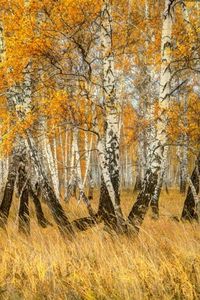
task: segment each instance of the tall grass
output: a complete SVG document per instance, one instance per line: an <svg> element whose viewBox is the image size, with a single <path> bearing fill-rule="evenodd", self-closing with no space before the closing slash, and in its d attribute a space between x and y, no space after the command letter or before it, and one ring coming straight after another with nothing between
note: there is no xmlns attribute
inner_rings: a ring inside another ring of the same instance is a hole
<svg viewBox="0 0 200 300"><path fill-rule="evenodd" d="M62 240L56 226L45 229L39 229L32 215L31 224L31 237L27 238L17 233L16 211L17 203L13 206L7 232L0 231L0 299L85 299L89 300L98 299L142 299L200 299L200 227L196 224L184 224L175 222L169 217L174 214L180 215L183 202L183 197L175 190L168 195L162 193L161 204L161 216L159 221L153 221L148 215L145 221L138 238L130 238L123 236L112 236L103 230L102 225L91 229L86 232L78 233L75 239L66 243ZM69 205L64 206L71 219L87 214L82 204L78 206L73 200ZM133 194L124 191L122 198L124 212L127 213L133 201ZM45 206L45 212L49 219L48 211Z"/></svg>

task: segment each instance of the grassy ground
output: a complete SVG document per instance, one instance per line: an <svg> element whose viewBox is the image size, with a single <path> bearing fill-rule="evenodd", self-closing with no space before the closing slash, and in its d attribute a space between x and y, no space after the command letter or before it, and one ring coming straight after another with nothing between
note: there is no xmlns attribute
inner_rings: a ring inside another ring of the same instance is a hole
<svg viewBox="0 0 200 300"><path fill-rule="evenodd" d="M146 219L138 238L132 238L111 236L103 230L101 225L82 233L78 233L76 239L64 244L55 225L46 229L39 229L33 216L31 220L32 234L29 239L19 235L17 231L16 211L17 202L12 209L7 234L0 230L0 299L81 299L91 300L96 299L135 299L139 300L152 299L200 299L200 227L196 224L185 224L174 222L169 217L173 215L180 216L184 198L176 190L171 190L169 196L164 192L161 198L161 216L159 221L152 221L149 214ZM64 207L71 220L86 214L84 206L73 201ZM127 214L136 195L124 191L122 196L123 210ZM47 207L44 212L50 218Z"/></svg>

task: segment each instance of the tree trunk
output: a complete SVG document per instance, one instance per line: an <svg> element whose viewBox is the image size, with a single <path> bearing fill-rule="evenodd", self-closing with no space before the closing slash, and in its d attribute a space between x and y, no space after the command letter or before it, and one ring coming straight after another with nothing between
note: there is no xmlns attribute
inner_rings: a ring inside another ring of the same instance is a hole
<svg viewBox="0 0 200 300"><path fill-rule="evenodd" d="M180 193L185 194L186 190L186 185L185 170L184 172L183 168L181 163L180 172Z"/></svg>
<svg viewBox="0 0 200 300"><path fill-rule="evenodd" d="M189 141L187 133L183 133L183 144L184 142L183 148L182 159L180 169L180 191L181 193L185 193L186 191L186 185L188 169L188 143ZM186 129L188 126L187 114L188 108L188 104L187 95L184 95L184 125Z"/></svg>
<svg viewBox="0 0 200 300"><path fill-rule="evenodd" d="M92 169L89 173L89 185L88 198L90 201L93 200L94 188L94 183L92 175Z"/></svg>
<svg viewBox="0 0 200 300"><path fill-rule="evenodd" d="M98 212L98 217L99 215L107 226L112 228L115 229L117 228L117 220L114 208L107 189L103 176L101 176L101 186L99 203Z"/></svg>
<svg viewBox="0 0 200 300"><path fill-rule="evenodd" d="M146 214L148 210L150 203L151 199L158 181L158 176L156 172L152 173L153 172L149 169L146 173L143 183L142 188L137 197L137 199L132 208L130 213L129 214L128 219L131 225L133 226L135 231L138 232Z"/></svg>
<svg viewBox="0 0 200 300"><path fill-rule="evenodd" d="M157 183L153 194L152 197L150 205L152 209L152 217L155 221L156 220L159 218L159 200L163 184L165 175L166 173L167 165L167 161L168 147L165 147L163 153L163 157L161 166L161 170L160 174L158 178L158 182Z"/></svg>
<svg viewBox="0 0 200 300"><path fill-rule="evenodd" d="M29 184L29 192L31 197L32 197L34 204L36 212L36 215L38 223L41 227L45 228L49 225L52 225L45 217L43 212L41 203L37 195L33 190L30 183Z"/></svg>
<svg viewBox="0 0 200 300"><path fill-rule="evenodd" d="M142 182L141 178L139 174L137 174L134 188L134 191L140 191L142 187Z"/></svg>
<svg viewBox="0 0 200 300"><path fill-rule="evenodd" d="M135 229L138 232L150 204L153 196L156 202L158 201L160 192L160 188L162 185L166 162L168 149L166 145L167 139L166 130L167 118L166 113L169 105L170 87L171 72L170 68L171 54L170 56L171 48L171 40L172 24L173 12L175 1L173 0L165 0L165 10L163 16L162 38L161 41L161 54L162 60L160 76L159 106L160 106L159 118L157 120L156 127L153 131L154 138L151 144L151 150L152 155L150 161L147 157L150 167L146 172L142 189L138 196L136 201L128 217L128 219L131 224ZM157 205L155 212L156 214L158 210L158 206Z"/></svg>
<svg viewBox="0 0 200 300"><path fill-rule="evenodd" d="M191 187L189 185L187 195L185 200L183 209L181 217L181 220L186 221L190 221L194 220L199 221L199 218L197 210L197 204L195 201L194 196ZM195 189L197 194L199 193L199 184L200 178L199 180L200 168L200 152L199 154L193 172L191 176L191 181Z"/></svg>
<svg viewBox="0 0 200 300"><path fill-rule="evenodd" d="M109 227L109 222L112 229L117 228L121 230L124 226L124 221L120 205L119 182L119 170L112 168L112 165L106 154L106 152L103 144L100 140L98 143L98 147L100 163L102 172L101 182L100 201L100 212L102 212L105 217L105 222ZM112 174L111 172L112 169Z"/></svg>
<svg viewBox="0 0 200 300"><path fill-rule="evenodd" d="M27 144L30 151L31 157L37 168L40 175L41 181L41 186L43 193L45 199L51 211L55 221L62 235L71 234L73 233L73 230L69 221L63 209L56 196L47 179L46 175L43 170L43 168L39 159L38 153L34 143L34 141L30 134L29 130L26 131L27 135Z"/></svg>
<svg viewBox="0 0 200 300"><path fill-rule="evenodd" d="M112 206L118 224L118 228L122 228L124 223L122 212L120 206L119 179L119 150L120 128L119 115L120 117L120 103L116 96L116 83L114 65L114 56L112 46L112 23L111 0L104 0L101 12L101 35L100 35L102 51L102 73L103 80L102 84L103 100L104 128L103 136L99 138L97 146L102 175L100 203L100 210L105 216L106 223L113 223L113 212L111 208Z"/></svg>
<svg viewBox="0 0 200 300"><path fill-rule="evenodd" d="M80 200L81 198L84 202L88 210L90 216L93 217L95 214L93 210L90 202L84 191L84 185L83 187L82 177L80 160L80 156L78 144L78 129L76 128L74 128L73 135L74 148L75 152L75 157L76 161L75 162L76 170L76 174L77 184L79 189L80 195Z"/></svg>
<svg viewBox="0 0 200 300"><path fill-rule="evenodd" d="M3 158L0 162L0 199L4 198L3 197L3 193L5 188L7 176L8 176L8 172L9 158L7 157L5 158Z"/></svg>
<svg viewBox="0 0 200 300"><path fill-rule="evenodd" d="M5 188L4 193L3 199L0 206L0 226L3 227L7 224L7 221L12 202L14 189L17 173L19 162L19 158L22 153L22 149L19 147L15 147L13 150L12 155L9 160L9 166L7 180Z"/></svg>
<svg viewBox="0 0 200 300"><path fill-rule="evenodd" d="M74 135L72 132L71 146L70 169L70 176L65 193L65 201L69 201L72 196L75 196L76 199L76 186L77 184L75 176L75 146ZM66 183L65 184L66 186Z"/></svg>
<svg viewBox="0 0 200 300"><path fill-rule="evenodd" d="M59 180L58 176L57 163L54 159L50 143L49 139L45 132L44 133L44 139L46 155L47 160L51 176L51 178L54 190L57 198L59 199L60 194L59 189ZM45 126L46 128L46 125Z"/></svg>
<svg viewBox="0 0 200 300"><path fill-rule="evenodd" d="M21 159L20 165L18 171L18 179L17 183L19 198L20 203L19 208L19 226L18 228L20 233L25 233L23 234L29 235L30 233L30 225L29 206L29 200L28 181L26 167L25 161L25 157L22 156Z"/></svg>

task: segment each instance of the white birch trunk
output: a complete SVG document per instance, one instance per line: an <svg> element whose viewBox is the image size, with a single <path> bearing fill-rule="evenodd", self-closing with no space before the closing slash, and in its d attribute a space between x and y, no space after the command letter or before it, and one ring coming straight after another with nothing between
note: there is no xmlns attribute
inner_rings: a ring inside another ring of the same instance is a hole
<svg viewBox="0 0 200 300"><path fill-rule="evenodd" d="M83 200L86 205L87 208L90 215L90 216L94 217L95 215L95 213L92 208L89 200L86 195L84 191L84 187L83 185L81 167L80 154L78 144L78 129L76 128L75 127L73 133L73 137L75 156L76 176L77 184L79 189L80 195L80 200Z"/></svg>
<svg viewBox="0 0 200 300"><path fill-rule="evenodd" d="M66 175L66 169L65 167L66 163L65 158L66 160L65 155L65 141L64 143L63 138L61 128L59 128L59 134L58 138L61 151L61 159L62 169L62 173L60 174L59 181L59 190L62 191L63 191L65 182L67 178ZM59 172L58 173L59 175Z"/></svg>
<svg viewBox="0 0 200 300"><path fill-rule="evenodd" d="M187 180L192 192L195 203L196 208L198 205L199 207L200 202L200 198L199 193L198 194L194 186L190 177L189 176L188 174L187 176Z"/></svg>
<svg viewBox="0 0 200 300"><path fill-rule="evenodd" d="M88 135L86 131L85 134L85 153L86 167L83 183L84 188L86 186L86 182L89 175L91 160L91 153L93 142L93 137L91 137L90 144L88 142Z"/></svg>
<svg viewBox="0 0 200 300"><path fill-rule="evenodd" d="M55 171L53 172L55 172L56 186L56 194L58 198L60 194L60 184L59 179L58 164L57 149L57 140L56 135L53 139L53 159Z"/></svg>
<svg viewBox="0 0 200 300"><path fill-rule="evenodd" d="M46 159L47 160L48 168L50 172L50 175L54 190L57 198L59 199L60 194L59 191L59 182L57 170L54 159L49 139L46 133L47 127L46 121L43 117L42 124L43 132L42 134L43 144L45 155L44 159Z"/></svg>
<svg viewBox="0 0 200 300"><path fill-rule="evenodd" d="M118 224L120 225L122 221L122 215L120 207L119 182L119 156L120 120L119 118L120 114L120 104L116 96L116 88L114 64L114 59L112 47L112 19L111 4L109 0L103 0L103 6L101 12L101 36L102 57L103 79L103 102L105 122L105 135L99 139L97 147L98 148L100 164L103 178L111 200L116 216Z"/></svg>
<svg viewBox="0 0 200 300"><path fill-rule="evenodd" d="M189 141L188 136L186 132L184 132L183 135L182 139L183 141L182 158L180 168L181 175L180 178L181 182L180 183L180 188L181 192L185 192L186 188L186 183L188 171L188 145ZM187 95L184 95L183 101L184 101L183 105L184 107L183 112L184 116L184 125L185 129L187 128L188 124L187 116L188 106L187 99Z"/></svg>
<svg viewBox="0 0 200 300"><path fill-rule="evenodd" d="M161 65L160 82L159 102L160 112L160 117L157 123L157 139L155 143L154 149L159 151L155 153L155 164L154 169L160 168L160 163L162 163L162 171L164 167L168 150L166 145L167 139L166 131L167 119L166 113L169 107L170 93L170 89L171 71L170 67L171 57L171 46L172 48L171 41L172 28L173 14L173 3L176 1L165 0L165 11L163 17L162 39L161 42L161 55L162 61ZM161 158L156 160L156 153ZM158 165L159 162L159 167Z"/></svg>
<svg viewBox="0 0 200 300"><path fill-rule="evenodd" d="M191 176L190 179L188 175L187 176L187 180L189 184L189 189L188 187L187 195L185 200L181 217L182 220L187 221L191 221L189 222L196 220L196 221L200 221L200 204L199 200L200 196L200 153L199 153L195 162L195 166Z"/></svg>
<svg viewBox="0 0 200 300"><path fill-rule="evenodd" d="M76 178L75 173L76 169L75 162L75 143L73 133L72 134L71 148L70 155L70 174L69 183L68 181L65 197L65 201L69 201L75 190L76 184Z"/></svg>
<svg viewBox="0 0 200 300"><path fill-rule="evenodd" d="M166 0L165 3L165 11L163 17L163 23L161 43L161 57L162 61L161 66L160 80L159 103L160 115L157 121L157 127L156 138L154 143L154 151L152 168L159 170L158 175L158 182L154 194L152 198L152 204L158 202L160 191L162 187L164 177L167 165L168 148L167 143L167 136L166 132L167 120L167 116L166 114L169 107L170 95L170 90L171 70L170 66L171 58L171 50L172 46L171 42L172 26L174 12L172 11L174 10L173 6L176 1Z"/></svg>
<svg viewBox="0 0 200 300"><path fill-rule="evenodd" d="M154 197L157 201L159 194L160 187L162 184L168 152L166 131L167 117L166 113L169 105L170 91L170 86L171 72L170 68L171 54L171 40L172 28L173 12L175 1L171 0L165 0L165 10L163 16L162 36L161 41L161 56L162 64L161 62L160 82L159 101L160 111L160 115L157 121L156 128L155 137L152 141L151 146L152 152L153 154L151 160L151 168L147 170L144 181L142 189L138 196L136 201L129 215L129 220L134 227L138 231L142 223L149 206ZM155 212L158 214L158 211Z"/></svg>
<svg viewBox="0 0 200 300"><path fill-rule="evenodd" d="M73 130L73 141L75 156L75 166L76 172L75 177L76 175L76 180L78 187L80 191L80 195L83 191L83 187L82 178L81 165L79 149L78 142L78 130L79 129L75 128Z"/></svg>
<svg viewBox="0 0 200 300"><path fill-rule="evenodd" d="M64 148L64 155L63 153L64 157L64 181L63 185L64 189L64 198L66 201L67 193L67 189L68 173L68 144L69 142L67 129L66 127L65 137Z"/></svg>

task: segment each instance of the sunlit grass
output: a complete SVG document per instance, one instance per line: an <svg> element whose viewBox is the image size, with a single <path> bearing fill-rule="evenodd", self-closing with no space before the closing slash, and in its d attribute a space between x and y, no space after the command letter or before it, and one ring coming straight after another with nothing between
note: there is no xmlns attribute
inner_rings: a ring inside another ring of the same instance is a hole
<svg viewBox="0 0 200 300"><path fill-rule="evenodd" d="M200 299L200 227L196 224L185 224L174 222L170 217L174 215L180 216L184 197L173 189L168 196L164 191L161 200L161 218L157 221L152 221L149 214L145 221L138 238L134 239L123 236L111 236L103 230L102 226L92 228L86 232L78 233L73 241L63 242L56 226L45 229L39 229L32 212L31 227L31 237L27 238L17 233L16 202L11 212L7 234L1 230L0 247L0 299L128 299ZM64 207L71 220L87 214L83 204L78 205L74 200ZM129 192L124 192L122 198L124 212L127 214L135 197ZM45 213L51 221L47 206L45 207Z"/></svg>

